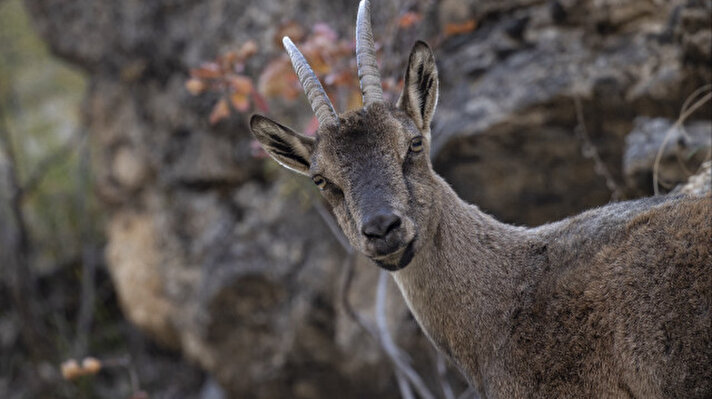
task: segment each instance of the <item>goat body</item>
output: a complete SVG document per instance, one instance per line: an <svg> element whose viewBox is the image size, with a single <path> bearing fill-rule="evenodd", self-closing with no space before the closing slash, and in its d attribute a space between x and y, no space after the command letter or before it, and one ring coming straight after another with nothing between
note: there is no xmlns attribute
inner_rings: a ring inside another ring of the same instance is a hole
<svg viewBox="0 0 712 399"><path fill-rule="evenodd" d="M409 266L393 275L417 320L433 343L452 359L484 397L514 398L519 397L565 398L584 397L658 398L669 397L702 398L712 396L712 198L656 197L613 204L531 230L502 224L461 200L441 181L438 225L429 250L422 250Z"/></svg>
<svg viewBox="0 0 712 399"><path fill-rule="evenodd" d="M642 397L712 398L712 198L657 197L608 205L556 223L530 229L503 224L462 201L434 171L429 157L431 124L439 93L437 64L428 45L417 41L409 56L403 91L395 107L384 103L370 25L368 0L361 0L357 23L357 60L365 107L338 115L303 56L287 37L283 41L320 123L316 138L305 136L258 114L251 118L250 129L271 157L290 169L311 177L331 206L342 230L355 248L392 273L414 316L433 343L447 355L485 398L537 397L541 398Z"/></svg>

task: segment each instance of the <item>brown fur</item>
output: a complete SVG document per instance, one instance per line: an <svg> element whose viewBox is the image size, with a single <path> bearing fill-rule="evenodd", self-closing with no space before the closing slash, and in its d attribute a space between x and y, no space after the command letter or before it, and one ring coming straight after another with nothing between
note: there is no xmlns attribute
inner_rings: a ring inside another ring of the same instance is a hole
<svg viewBox="0 0 712 399"><path fill-rule="evenodd" d="M320 127L315 141L261 116L252 117L251 130L272 157L286 166L315 179L352 245L384 268L390 270L416 319L432 342L455 363L484 398L580 398L605 397L618 398L712 398L712 198L657 197L608 205L562 221L532 229L504 225L461 200L433 170L429 157L430 125L438 95L437 70L431 51L423 42L413 48L406 74L405 90L395 108L378 102L340 116L339 123ZM381 237L368 236L363 225L380 213L398 218L398 224ZM422 152L412 143L420 137L423 142Z"/></svg>

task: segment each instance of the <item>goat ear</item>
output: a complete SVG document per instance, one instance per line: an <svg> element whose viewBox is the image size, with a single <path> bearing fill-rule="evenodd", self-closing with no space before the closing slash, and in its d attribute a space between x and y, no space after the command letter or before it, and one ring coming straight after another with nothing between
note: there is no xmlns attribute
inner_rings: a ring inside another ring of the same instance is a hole
<svg viewBox="0 0 712 399"><path fill-rule="evenodd" d="M404 88L398 101L397 106L408 114L413 120L418 128L424 131L429 130L436 106L438 98L439 89L438 72L434 56L429 46L424 41L417 41L413 47L410 54L408 66L406 70L405 77Z"/></svg>
<svg viewBox="0 0 712 399"><path fill-rule="evenodd" d="M289 128L260 115L255 114L251 117L250 126L252 133L268 154L279 163L289 169L305 175L309 175L310 159L314 147L315 139L295 132Z"/></svg>

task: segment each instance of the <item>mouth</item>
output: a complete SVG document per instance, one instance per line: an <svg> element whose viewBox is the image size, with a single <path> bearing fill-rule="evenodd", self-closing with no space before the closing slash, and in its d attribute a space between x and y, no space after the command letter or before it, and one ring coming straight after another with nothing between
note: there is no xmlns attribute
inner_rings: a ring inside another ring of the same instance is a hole
<svg viewBox="0 0 712 399"><path fill-rule="evenodd" d="M370 258L380 267L391 272L401 270L410 264L415 254L414 244L417 238L415 236L406 246L391 253L386 255Z"/></svg>

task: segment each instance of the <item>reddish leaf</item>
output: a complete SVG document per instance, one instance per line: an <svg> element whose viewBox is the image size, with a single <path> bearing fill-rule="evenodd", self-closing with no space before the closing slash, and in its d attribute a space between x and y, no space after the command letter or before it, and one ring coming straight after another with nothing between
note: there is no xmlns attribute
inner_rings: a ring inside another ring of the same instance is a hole
<svg viewBox="0 0 712 399"><path fill-rule="evenodd" d="M260 76L258 82L258 88L259 92L268 97L281 96L287 99L296 99L300 94L300 90L298 80L292 69L290 62L285 58L279 58L269 63Z"/></svg>
<svg viewBox="0 0 712 399"><path fill-rule="evenodd" d="M340 57L346 57L350 62L355 51L355 41L349 40L341 40L337 45L334 54ZM354 58L353 62L356 63Z"/></svg>
<svg viewBox="0 0 712 399"><path fill-rule="evenodd" d="M398 20L398 26L401 28L408 28L421 21L423 17L421 14L411 11L410 11L403 14Z"/></svg>
<svg viewBox="0 0 712 399"><path fill-rule="evenodd" d="M309 41L302 46L302 52L312 69L318 76L326 74L331 72L332 68L331 64L325 59L324 55L329 53L330 48L334 43L330 42L322 43L320 46L318 43Z"/></svg>
<svg viewBox="0 0 712 399"><path fill-rule="evenodd" d="M192 78L187 81L186 82L185 86L189 93L193 95L197 95L201 93L205 90L206 86L205 83L201 80L196 78Z"/></svg>
<svg viewBox="0 0 712 399"><path fill-rule="evenodd" d="M471 32L475 30L477 26L477 23L475 19L471 19L461 23L448 23L445 25L444 32L445 36L449 36L458 35Z"/></svg>
<svg viewBox="0 0 712 399"><path fill-rule="evenodd" d="M403 79L396 81L393 77L383 78L382 83L384 94L390 100L396 100L402 91L404 83Z"/></svg>
<svg viewBox="0 0 712 399"><path fill-rule="evenodd" d="M213 79L218 78L222 76L222 72L219 65L214 62L208 62L203 64L198 68L191 69L190 73L192 77L196 78L209 79Z"/></svg>
<svg viewBox="0 0 712 399"><path fill-rule="evenodd" d="M243 62L257 53L258 49L257 43L253 40L249 40L243 44L238 52L239 57Z"/></svg>
<svg viewBox="0 0 712 399"><path fill-rule="evenodd" d="M237 51L232 50L221 54L216 58L215 63L218 65L220 73L220 78L224 77L225 75L231 71L241 72L244 68L242 61Z"/></svg>
<svg viewBox="0 0 712 399"><path fill-rule="evenodd" d="M315 115L309 122L307 126L304 131L304 134L308 136L315 136L319 126L319 124L318 120Z"/></svg>
<svg viewBox="0 0 712 399"><path fill-rule="evenodd" d="M212 125L229 116L230 112L228 104L225 98L221 98L215 105L209 117L209 123Z"/></svg>
<svg viewBox="0 0 712 399"><path fill-rule="evenodd" d="M347 86L355 82L355 78L353 74L350 70L341 70L343 71L338 71L325 76L324 81L325 85L338 86Z"/></svg>
<svg viewBox="0 0 712 399"><path fill-rule="evenodd" d="M289 37L295 42L301 42L306 34L304 28L295 21L287 21L287 22L279 26L275 33L273 40L275 45L281 49L282 43L282 39L285 35Z"/></svg>
<svg viewBox="0 0 712 399"><path fill-rule="evenodd" d="M92 357L85 357L82 362L82 368L85 373L89 375L94 375L100 372L102 368L102 363L99 359Z"/></svg>
<svg viewBox="0 0 712 399"><path fill-rule="evenodd" d="M226 79L231 90L237 93L245 94L245 95L253 91L253 85L251 79L243 75L234 75L236 76L231 76Z"/></svg>
<svg viewBox="0 0 712 399"><path fill-rule="evenodd" d="M316 23L313 28L313 35L316 37L320 37L328 40L332 42L336 42L338 40L338 36L336 32L327 24L323 23Z"/></svg>
<svg viewBox="0 0 712 399"><path fill-rule="evenodd" d="M237 92L230 96L230 101L233 107L236 110L240 112L246 112L249 108L249 98L247 94Z"/></svg>
<svg viewBox="0 0 712 399"><path fill-rule="evenodd" d="M220 56L218 59L224 70L228 70L233 68L231 68L237 61L238 63L239 56L237 52L235 51L228 51Z"/></svg>
<svg viewBox="0 0 712 399"><path fill-rule="evenodd" d="M72 380L77 378L83 375L82 369L79 364L75 359L69 359L60 364L61 373L64 379L68 380Z"/></svg>

